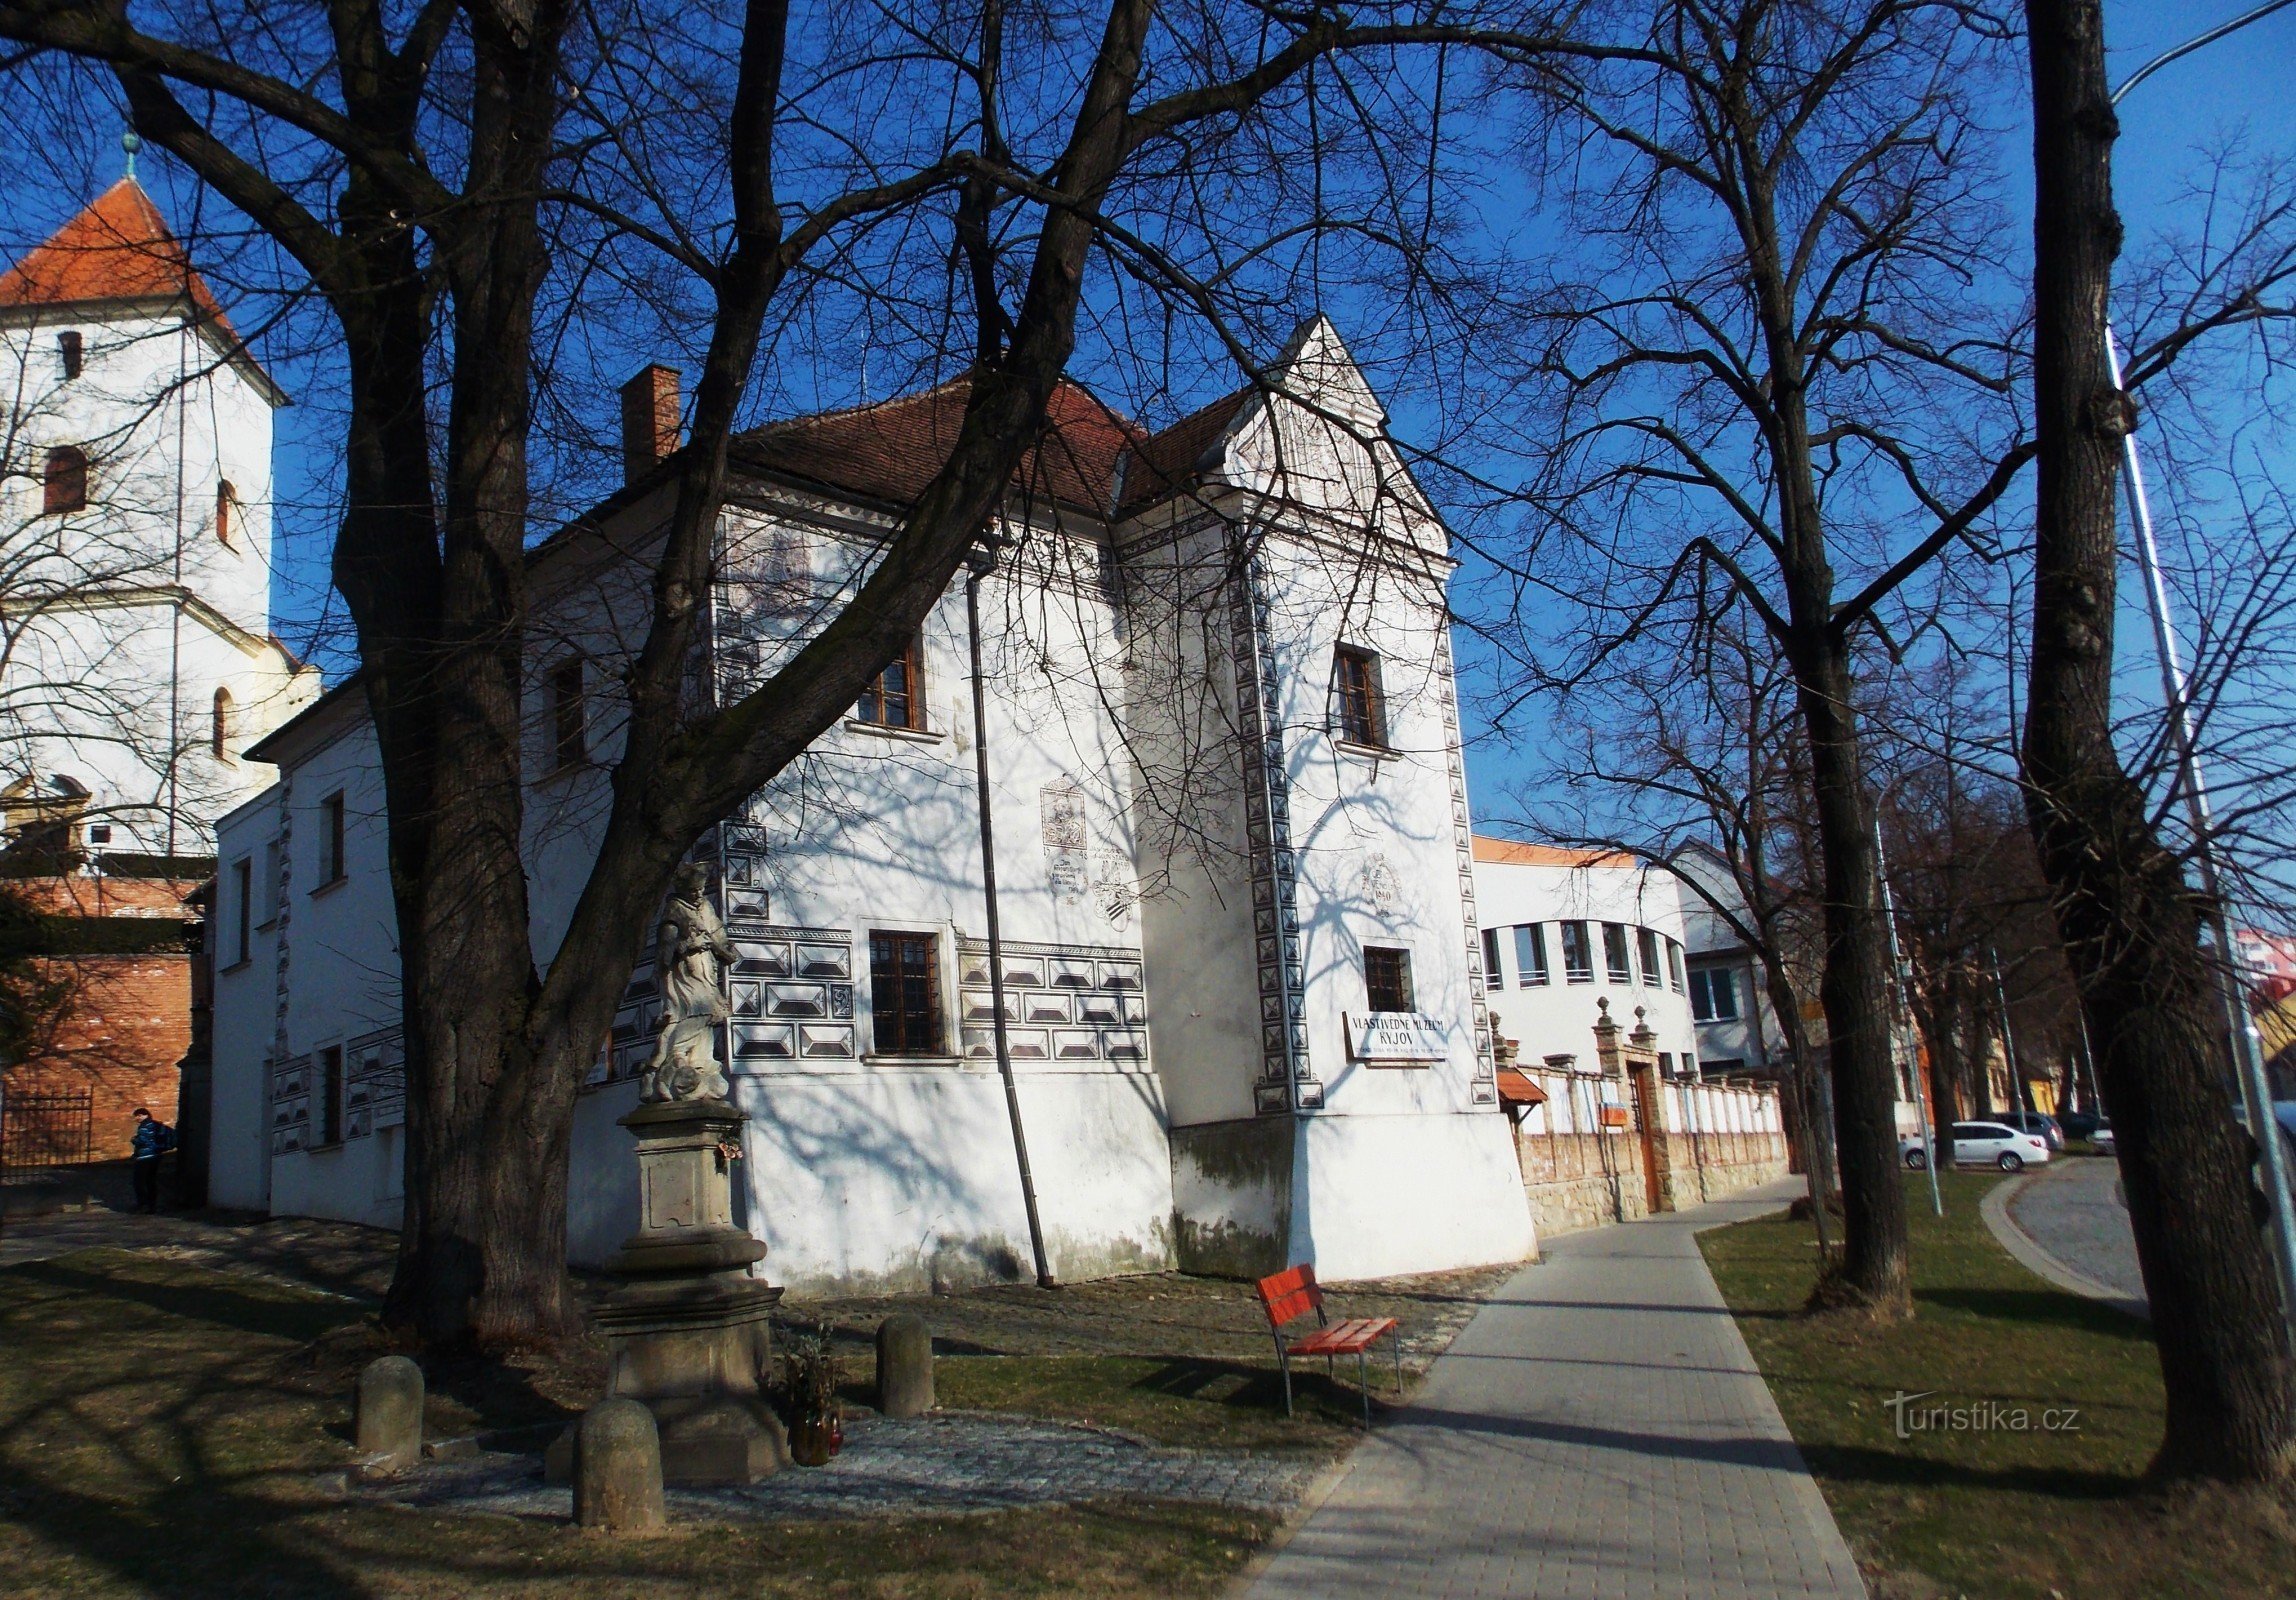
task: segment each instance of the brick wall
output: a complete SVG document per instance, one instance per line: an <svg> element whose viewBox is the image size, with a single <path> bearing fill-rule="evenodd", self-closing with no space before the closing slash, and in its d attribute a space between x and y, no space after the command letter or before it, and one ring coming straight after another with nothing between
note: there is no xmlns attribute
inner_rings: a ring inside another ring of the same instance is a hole
<svg viewBox="0 0 2296 1600"><path fill-rule="evenodd" d="M190 1041L190 957L183 953L41 958L35 963L42 974L67 984L69 994L59 1019L25 1059L5 1069L5 1083L11 1094L87 1090L93 1094L92 1155L100 1160L127 1156L135 1108L140 1104L171 1125L177 1120L178 1064Z"/></svg>

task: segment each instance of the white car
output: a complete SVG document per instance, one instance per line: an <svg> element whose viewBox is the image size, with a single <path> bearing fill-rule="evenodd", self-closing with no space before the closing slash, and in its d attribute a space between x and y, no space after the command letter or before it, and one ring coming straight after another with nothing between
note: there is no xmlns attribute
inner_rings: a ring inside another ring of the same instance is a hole
<svg viewBox="0 0 2296 1600"><path fill-rule="evenodd" d="M2102 1153L2113 1154L2117 1149L2114 1132L2109 1122L2101 1122L2091 1131L2090 1140L2093 1148Z"/></svg>
<svg viewBox="0 0 2296 1600"><path fill-rule="evenodd" d="M2016 1172L2031 1164L2045 1164L2050 1158L2049 1146L2044 1138L1995 1121L1972 1121L1953 1124L1953 1149L1955 1165L1991 1165L2005 1172ZM1901 1140L1901 1156L1908 1167L1919 1171L1928 1165L1928 1150L1919 1136Z"/></svg>

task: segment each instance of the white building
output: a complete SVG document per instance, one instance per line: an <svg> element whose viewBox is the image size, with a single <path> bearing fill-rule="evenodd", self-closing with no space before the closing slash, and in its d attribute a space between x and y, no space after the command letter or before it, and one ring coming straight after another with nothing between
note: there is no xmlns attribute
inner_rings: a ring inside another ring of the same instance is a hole
<svg viewBox="0 0 2296 1600"><path fill-rule="evenodd" d="M1750 921L1743 896L1727 861L1708 847L1692 844L1677 854L1675 870L1695 880L1697 888L1683 886L1684 937L1700 1056L1712 1073L1789 1067L1786 1044L1756 955L1732 920ZM1714 909L1717 902L1732 912L1728 917Z"/></svg>
<svg viewBox="0 0 2296 1600"><path fill-rule="evenodd" d="M273 412L286 398L254 360L143 189L125 177L0 277L0 392L7 396L0 462L0 627L7 655L0 677L0 770L12 833L46 824L52 844L154 855L203 856L220 813L270 785L270 770L244 761L245 748L317 696L320 681L270 634Z"/></svg>
<svg viewBox="0 0 2296 1600"><path fill-rule="evenodd" d="M1384 415L1328 323L1316 319L1282 356L1280 400L1246 389L1150 436L1067 385L1001 522L1012 545L980 589L987 725L975 726L962 583L846 720L721 830L710 856L738 959L724 1051L748 1126L739 1189L769 1277L801 1292L945 1285L1020 1276L1030 1249L991 1030L975 745L989 745L1010 1045L1053 1270L1064 1279L1160 1266L1259 1274L1304 1260L1337 1279L1524 1259L1535 1242L1492 1066L1445 601L1446 535L1384 436ZM213 1199L389 1226L400 1211L399 1009L375 745L355 680L264 742L279 781L221 824ZM800 645L946 455L965 399L962 381L901 400L769 426L737 440L709 645L720 691L735 691ZM618 728L613 666L642 618L647 570L630 559L671 503L652 448L675 376L655 367L632 384L631 486L535 551L529 864L538 960L548 960L591 858ZM633 1227L632 1070L651 1045L651 988L642 969L576 1118L569 1245L577 1261L601 1261Z"/></svg>
<svg viewBox="0 0 2296 1600"><path fill-rule="evenodd" d="M1673 875L1624 855L1480 836L1473 840L1476 903L1483 921L1484 970L1497 1032L1518 1042L1521 1061L1561 1066L1566 1056L1578 1070L1596 1071L1593 1030L1607 1001L1609 1015L1627 1030L1642 1022L1653 1032L1662 1076L1698 1077L1703 1059L1690 1008L1683 907Z"/></svg>

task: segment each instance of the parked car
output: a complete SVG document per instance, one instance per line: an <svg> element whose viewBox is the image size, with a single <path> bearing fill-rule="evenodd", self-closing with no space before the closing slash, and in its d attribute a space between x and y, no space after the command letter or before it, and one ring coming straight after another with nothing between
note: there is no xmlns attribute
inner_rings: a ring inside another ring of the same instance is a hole
<svg viewBox="0 0 2296 1600"><path fill-rule="evenodd" d="M2054 1118L2034 1111L2015 1110L1994 1114L1992 1119L2023 1132L2038 1135L2044 1139L2053 1153L2064 1150L2064 1134Z"/></svg>
<svg viewBox="0 0 2296 1600"><path fill-rule="evenodd" d="M2105 1119L2093 1112L2059 1112L2055 1119L2067 1140L2087 1139Z"/></svg>
<svg viewBox="0 0 2296 1600"><path fill-rule="evenodd" d="M1992 1165L2005 1172L2018 1172L2028 1165L2046 1163L2050 1158L2050 1147L2042 1136L1995 1121L1972 1121L1953 1124L1954 1158L1956 1165ZM1917 1136L1901 1140L1901 1156L1908 1167L1919 1171L1928 1165L1928 1151L1923 1141Z"/></svg>
<svg viewBox="0 0 2296 1600"><path fill-rule="evenodd" d="M2093 1148L2103 1153L2112 1154L2116 1152L2116 1146L2113 1128L2109 1122L2099 1121L2088 1135Z"/></svg>

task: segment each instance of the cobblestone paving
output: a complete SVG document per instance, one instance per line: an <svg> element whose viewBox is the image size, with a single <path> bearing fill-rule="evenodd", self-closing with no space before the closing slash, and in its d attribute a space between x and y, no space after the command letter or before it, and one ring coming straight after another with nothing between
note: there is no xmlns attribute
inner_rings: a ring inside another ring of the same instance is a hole
<svg viewBox="0 0 2296 1600"><path fill-rule="evenodd" d="M2007 1202L2015 1224L2041 1249L2078 1274L2141 1303L2146 1293L2125 1205L2120 1193L2118 1161L2103 1157L2064 1158L2026 1184Z"/></svg>
<svg viewBox="0 0 2296 1600"><path fill-rule="evenodd" d="M672 1489L666 1497L672 1516L698 1520L818 1520L983 1512L1111 1498L1185 1501L1280 1514L1296 1504L1319 1468L1314 1460L1164 1449L1111 1431L964 1413L944 1413L908 1422L865 1416L848 1419L846 1447L826 1469L789 1468L752 1486L708 1490ZM563 1521L571 1518L571 1490L542 1482L539 1456L492 1453L458 1461L428 1463L404 1478L350 1490L359 1496L418 1506Z"/></svg>
<svg viewBox="0 0 2296 1600"><path fill-rule="evenodd" d="M1863 1597L1856 1567L1695 1244L1694 1230L1775 1210L1793 1191L1783 1183L1691 1211L1565 1236L1547 1244L1547 1264L1525 1268L1497 1294L1433 1368L1423 1392L1356 1452L1343 1479L1250 1589L1251 1600L1339 1600L1537 1597L1541 1600L1772 1600L1785 1596Z"/></svg>

